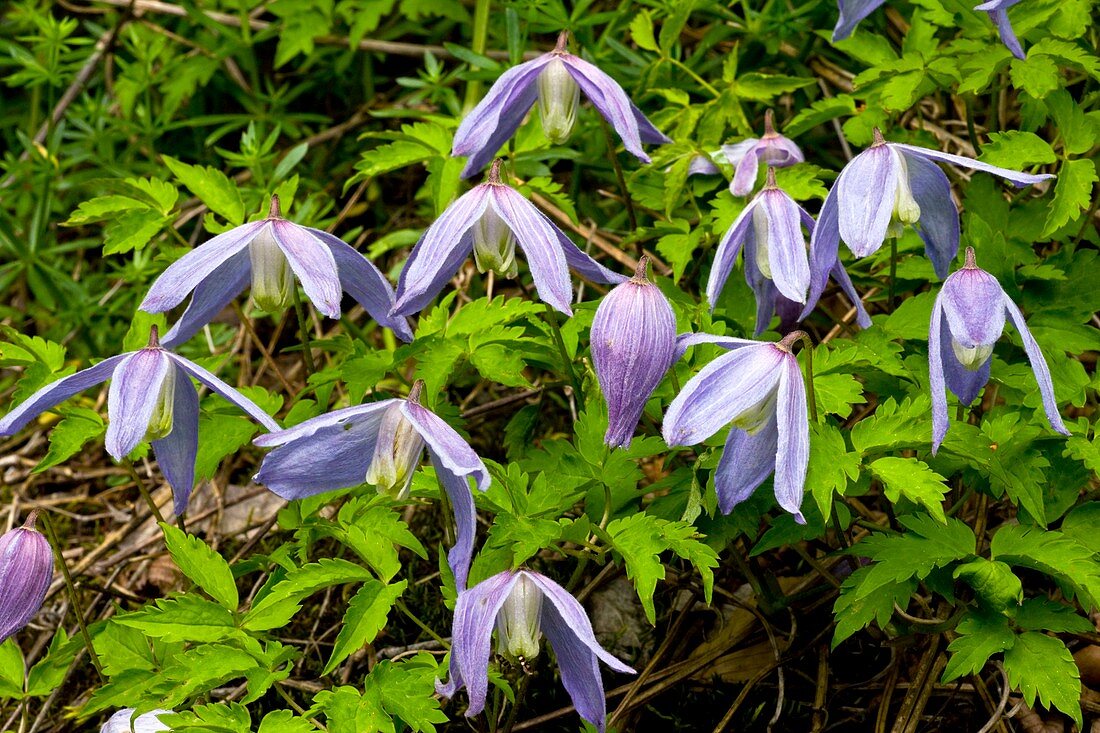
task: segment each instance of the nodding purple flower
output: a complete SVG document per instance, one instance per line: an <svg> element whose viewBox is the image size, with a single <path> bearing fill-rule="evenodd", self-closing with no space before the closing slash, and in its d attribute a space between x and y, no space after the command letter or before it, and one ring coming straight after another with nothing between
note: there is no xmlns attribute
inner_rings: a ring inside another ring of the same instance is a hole
<svg viewBox="0 0 1100 733"><path fill-rule="evenodd" d="M149 441L165 478L173 490L175 514L180 515L185 511L195 482L195 462L197 454L199 405L198 394L190 379L194 378L241 409L268 430L279 430L278 424L257 405L201 366L162 347L158 339L157 326L152 326L148 345L142 349L108 358L89 368L44 386L0 420L0 436L13 435L41 413L54 407L78 393L111 379L108 397L108 426L105 439L106 450L116 460L122 460L144 441Z"/></svg>
<svg viewBox="0 0 1100 733"><path fill-rule="evenodd" d="M498 159L493 164L486 182L478 185L452 203L424 233L412 251L401 274L393 314L406 315L421 311L439 293L472 251L480 271L493 270L507 278L516 275L515 250L517 244L524 253L539 297L558 311L571 315L571 287L568 268L595 282L616 284L627 279L605 268L582 251L540 211L516 190L500 181L500 163Z"/></svg>
<svg viewBox="0 0 1100 733"><path fill-rule="evenodd" d="M721 150L711 155L699 153L692 156L689 163L687 176L701 175L709 176L721 174L721 170L714 161L714 156L721 155Z"/></svg>
<svg viewBox="0 0 1100 733"><path fill-rule="evenodd" d="M472 176L490 162L500 148L516 131L533 105L538 101L544 132L553 143L559 144L568 139L574 125L580 91L584 94L619 135L626 149L647 164L650 159L642 149L642 143L661 144L671 142L642 113L630 100L620 85L596 66L567 52L568 32L563 30L553 51L509 69L493 85L487 94L459 125L453 141L452 155L469 157L461 175L465 178Z"/></svg>
<svg viewBox="0 0 1100 733"><path fill-rule="evenodd" d="M868 328L872 322L834 250L831 263L823 258L811 260L802 229L814 230L814 219L775 183L774 168L768 167L767 184L747 205L720 241L708 281L706 292L712 312L732 271L738 254L744 249L745 279L755 293L757 305L756 334L764 333L774 313L781 318L780 330L788 330L810 313L816 305L821 293L809 297L810 285L815 279L833 277L857 309L857 321L861 327Z"/></svg>
<svg viewBox="0 0 1100 733"><path fill-rule="evenodd" d="M751 193L754 187L760 162L774 168L788 167L804 161L803 153L793 141L778 133L774 129L773 113L770 109L765 112L765 131L762 139L750 138L733 145L725 145L720 149L731 165L735 166L735 174L730 184L730 192L736 196L746 196Z"/></svg>
<svg viewBox="0 0 1100 733"><path fill-rule="evenodd" d="M938 277L945 278L959 247L959 212L952 196L950 182L934 161L946 162L1003 177L1019 187L1054 178L1051 174L1034 175L990 165L964 157L905 144L887 142L876 127L873 145L852 159L842 170L824 202L811 242L811 256L832 263L841 239L858 258L877 252L888 236L900 236L905 225L913 225L925 243L925 250ZM811 297L816 297L825 287L825 277L819 270L811 287Z"/></svg>
<svg viewBox="0 0 1100 733"><path fill-rule="evenodd" d="M328 232L298 225L281 217L278 196L272 194L269 214L265 219L244 224L214 237L186 254L167 268L152 285L140 308L151 313L167 311L180 303L193 291L191 300L183 315L164 336L163 343L170 348L189 339L241 293L251 281L251 297L258 307L269 312L281 311L292 303L296 277L301 283L306 295L318 310L329 318L340 318L341 292L348 292L379 324L392 329L403 341L413 341L413 334L406 319L389 315L395 299L393 288L377 268L349 245Z"/></svg>
<svg viewBox="0 0 1100 733"><path fill-rule="evenodd" d="M615 287L599 304L591 327L590 339L594 368L608 407L609 424L604 440L608 446L628 448L647 401L674 360L676 341L675 317L669 302L657 286L649 280L646 273L649 257L640 258L634 278Z"/></svg>
<svg viewBox="0 0 1100 733"><path fill-rule="evenodd" d="M0 642L4 641L27 624L40 609L44 601L53 573L53 555L48 540L35 529L37 510L32 510L24 525L13 529L0 536Z"/></svg>
<svg viewBox="0 0 1100 733"><path fill-rule="evenodd" d="M991 0L974 7L974 10L985 11L997 28L1002 42L1016 58L1023 60L1026 56L1010 22L1007 15L1007 9L1021 1L1019 0Z"/></svg>
<svg viewBox="0 0 1100 733"><path fill-rule="evenodd" d="M290 428L261 436L254 441L257 446L275 448L264 459L255 479L284 499L294 500L367 482L394 498L406 497L425 445L439 481L448 495L455 515L456 543L447 556L459 589L464 588L472 556L475 536L476 511L467 476L474 476L479 490L486 491L491 480L487 469L475 452L453 428L418 402L424 383L417 380L406 399L395 398L337 410L311 419Z"/></svg>
<svg viewBox="0 0 1100 733"><path fill-rule="evenodd" d="M727 425L732 424L714 479L720 509L725 514L744 501L774 472L774 491L778 503L800 523L806 523L800 511L809 456L809 424L805 386L792 346L804 333L795 331L776 344L701 333L681 336L678 342L678 353L695 344L712 343L731 350L708 364L686 384L666 410L662 435L669 446L694 445L704 441Z"/></svg>
<svg viewBox="0 0 1100 733"><path fill-rule="evenodd" d="M134 718L135 708L127 708L116 711L101 728L100 733L158 733L167 732L171 730L168 726L159 720L159 716L164 715L175 714L173 710L156 709L138 716Z"/></svg>
<svg viewBox="0 0 1100 733"><path fill-rule="evenodd" d="M579 602L564 588L543 575L525 570L502 572L459 594L455 607L450 664L450 679L446 684L436 681L437 693L450 698L463 686L468 690L469 702L465 715L472 718L484 709L487 693L492 631L497 629L497 649L500 654L522 663L538 655L541 635L545 634L556 655L563 685L570 696L579 715L602 733L605 729L606 705L597 658L619 673L635 674L634 670L603 649L595 638L591 623Z"/></svg>
<svg viewBox="0 0 1100 733"><path fill-rule="evenodd" d="M967 247L965 266L948 277L934 303L929 330L929 365L933 412L933 455L937 451L949 428L949 420L945 386L955 394L963 405L969 405L988 382L994 345L1003 332L1007 314L1019 333L1038 385L1047 419L1053 429L1064 435L1070 435L1059 414L1048 366L1019 309L1007 295L995 277L977 266L973 248Z"/></svg>

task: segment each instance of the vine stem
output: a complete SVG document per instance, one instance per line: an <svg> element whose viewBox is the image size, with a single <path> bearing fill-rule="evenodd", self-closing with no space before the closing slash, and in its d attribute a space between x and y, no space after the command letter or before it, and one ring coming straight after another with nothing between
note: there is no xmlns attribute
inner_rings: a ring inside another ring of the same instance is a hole
<svg viewBox="0 0 1100 733"><path fill-rule="evenodd" d="M473 31L471 43L472 52L482 57L485 53L487 44L488 24L491 7L491 0L476 0L473 19ZM467 82L464 104L466 110L472 109L476 103L481 91L481 82L475 79Z"/></svg>
<svg viewBox="0 0 1100 733"><path fill-rule="evenodd" d="M631 197L626 185L625 177L620 163L616 154L616 146L609 125L600 115L599 121L607 143L608 155L613 167L626 209L632 233L636 232L638 227L636 215ZM642 256L642 244L639 240L636 244L638 257Z"/></svg>
<svg viewBox="0 0 1100 733"><path fill-rule="evenodd" d="M811 417L814 423L818 422L818 414L814 386L813 359L812 354L813 348L808 335L804 332L801 332L801 340L803 347L803 351L806 355L806 370L807 398L809 405Z"/></svg>
<svg viewBox="0 0 1100 733"><path fill-rule="evenodd" d="M165 523L164 518L132 462L128 457L122 461L153 515L159 523Z"/></svg>
<svg viewBox="0 0 1100 733"><path fill-rule="evenodd" d="M520 680L515 695L515 699L504 726L500 729L500 733L511 733L512 730L517 720L519 710L524 700L531 674L524 671L523 675Z"/></svg>
<svg viewBox="0 0 1100 733"><path fill-rule="evenodd" d="M574 365L569 357L561 332L556 311L547 303L545 316L550 326L555 344L561 357L577 401L582 407L584 404L583 389L574 369Z"/></svg>
<svg viewBox="0 0 1100 733"><path fill-rule="evenodd" d="M73 612L76 617L85 645L91 660L101 680L106 681L103 671L102 664L94 648L70 572L51 522L47 514L42 514L43 524L54 554L61 568L63 577L72 606Z"/></svg>
<svg viewBox="0 0 1100 733"><path fill-rule="evenodd" d="M891 250L889 275L888 296L888 309L892 312L894 308L895 300L896 267L897 261L897 237L891 237Z"/></svg>
<svg viewBox="0 0 1100 733"><path fill-rule="evenodd" d="M315 366L313 360L311 342L312 340L309 333L309 326L305 316L305 311L297 287L293 287L293 294L294 307L299 326L301 340L303 351L303 364L306 374L306 382L315 373Z"/></svg>

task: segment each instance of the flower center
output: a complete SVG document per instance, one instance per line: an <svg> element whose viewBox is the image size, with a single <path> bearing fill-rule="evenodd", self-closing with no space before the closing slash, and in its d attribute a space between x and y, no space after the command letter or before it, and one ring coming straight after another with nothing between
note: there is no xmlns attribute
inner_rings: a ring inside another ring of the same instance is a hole
<svg viewBox="0 0 1100 733"><path fill-rule="evenodd" d="M474 243L473 252L476 266L481 273L491 270L507 278L514 278L518 271L515 255L516 239L514 233L490 205L474 226L473 231Z"/></svg>
<svg viewBox="0 0 1100 733"><path fill-rule="evenodd" d="M408 495L413 475L418 464L425 441L403 414L397 405L387 409L383 416L373 456L365 478L366 482L373 485L379 493L387 494L396 499L403 499Z"/></svg>
<svg viewBox="0 0 1100 733"><path fill-rule="evenodd" d="M762 205L756 205L752 213L752 223L755 239L755 262L762 275L769 280L773 279L770 264L769 231L769 219Z"/></svg>
<svg viewBox="0 0 1100 733"><path fill-rule="evenodd" d="M952 348L957 359L965 368L971 371L977 371L990 357L994 349L994 344L977 344L973 346L965 346L953 338L951 340Z"/></svg>
<svg viewBox="0 0 1100 733"><path fill-rule="evenodd" d="M895 193L895 202L891 224L891 234L896 237L900 236L904 226L914 224L919 220L921 212L920 207L913 196L909 181L907 162L904 155L891 148L891 152L899 166L897 186Z"/></svg>
<svg viewBox="0 0 1100 733"><path fill-rule="evenodd" d="M534 659L539 653L541 635L540 622L540 614L542 595L536 585L525 575L521 574L517 582L509 594L496 618L497 640L498 653L511 658L529 660Z"/></svg>
<svg viewBox="0 0 1100 733"><path fill-rule="evenodd" d="M775 412L777 404L778 390L773 389L757 403L741 414L733 421L733 425L751 435L755 435L764 427Z"/></svg>
<svg viewBox="0 0 1100 733"><path fill-rule="evenodd" d="M287 259L274 240L270 226L265 226L249 245L252 275L251 295L256 306L265 312L279 312L286 309L292 302L293 289L295 285L293 274Z"/></svg>
<svg viewBox="0 0 1100 733"><path fill-rule="evenodd" d="M172 432L173 422L174 394L176 387L177 369L171 364L161 385L156 405L149 421L146 433L145 440L150 441L158 440L168 436Z"/></svg>
<svg viewBox="0 0 1100 733"><path fill-rule="evenodd" d="M562 144L568 140L575 124L579 98L580 88L570 74L565 65L560 59L554 57L538 75L538 94L539 110L545 136L554 144Z"/></svg>

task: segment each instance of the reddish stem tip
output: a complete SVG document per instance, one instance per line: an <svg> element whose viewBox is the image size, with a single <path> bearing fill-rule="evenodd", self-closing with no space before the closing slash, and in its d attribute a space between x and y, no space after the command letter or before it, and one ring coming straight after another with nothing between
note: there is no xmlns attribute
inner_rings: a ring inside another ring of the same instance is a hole
<svg viewBox="0 0 1100 733"><path fill-rule="evenodd" d="M764 136L767 137L779 136L774 127L774 117L773 110L769 108L765 113L765 120L764 125L765 131Z"/></svg>
<svg viewBox="0 0 1100 733"><path fill-rule="evenodd" d="M36 531L36 523L39 510L36 508L32 509L22 527L27 530Z"/></svg>
<svg viewBox="0 0 1100 733"><path fill-rule="evenodd" d="M886 144L886 141L882 134L881 130L877 127L873 127L873 146L878 146Z"/></svg>
<svg viewBox="0 0 1100 733"><path fill-rule="evenodd" d="M150 326L150 333L147 348L160 348L159 337L159 330L158 325L154 324Z"/></svg>
<svg viewBox="0 0 1100 733"><path fill-rule="evenodd" d="M632 281L636 283L640 283L649 284L648 274L648 267L650 259L648 255L643 254L639 259L637 263Z"/></svg>
<svg viewBox="0 0 1100 733"><path fill-rule="evenodd" d="M270 200L269 210L267 219L276 219L281 217L280 204L278 194L272 194Z"/></svg>
<svg viewBox="0 0 1100 733"><path fill-rule="evenodd" d="M420 403L420 398L424 388L425 384L423 380L418 379L414 383L411 388L407 398L408 402L419 405Z"/></svg>
<svg viewBox="0 0 1100 733"><path fill-rule="evenodd" d="M569 30L562 30L558 36L554 50L554 53L566 53L569 39Z"/></svg>
<svg viewBox="0 0 1100 733"><path fill-rule="evenodd" d="M776 176L774 167L768 166L766 173L766 181L765 188L772 189L778 188L776 181Z"/></svg>
<svg viewBox="0 0 1100 733"><path fill-rule="evenodd" d="M976 255L973 247L968 246L965 251L965 256L964 269L978 269L976 262Z"/></svg>
<svg viewBox="0 0 1100 733"><path fill-rule="evenodd" d="M794 343L806 337L806 335L803 331L797 330L789 333L777 344L777 347L788 353L792 353Z"/></svg>
<svg viewBox="0 0 1100 733"><path fill-rule="evenodd" d="M493 160L490 170L487 177L487 183L495 185L501 185L500 169L503 161L499 158Z"/></svg>

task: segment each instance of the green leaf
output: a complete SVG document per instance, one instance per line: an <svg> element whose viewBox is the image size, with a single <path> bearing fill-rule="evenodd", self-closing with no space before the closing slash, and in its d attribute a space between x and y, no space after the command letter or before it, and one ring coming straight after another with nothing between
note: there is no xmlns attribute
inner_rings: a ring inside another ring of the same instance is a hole
<svg viewBox="0 0 1100 733"><path fill-rule="evenodd" d="M189 641L202 642L220 641L238 634L232 614L223 607L191 594L169 599L158 599L154 605L145 606L141 610L117 617L117 623L142 631L147 636L167 642Z"/></svg>
<svg viewBox="0 0 1100 733"><path fill-rule="evenodd" d="M654 34L652 17L647 10L640 10L635 16L630 24L630 28L631 36L637 46L648 51L658 51L658 45Z"/></svg>
<svg viewBox="0 0 1100 733"><path fill-rule="evenodd" d="M1014 645L1016 638L1009 626L1007 618L999 614L970 612L960 622L956 629L958 636L948 646L951 656L942 674L941 682L945 683L965 675L980 673L991 655L1007 651Z"/></svg>
<svg viewBox="0 0 1100 733"><path fill-rule="evenodd" d="M267 714L262 720L257 733L315 733L316 729L309 719L298 716L288 710L278 710Z"/></svg>
<svg viewBox="0 0 1100 733"><path fill-rule="evenodd" d="M366 679L364 692L369 695L372 690L377 690L383 706L387 712L405 722L412 730L424 733L435 733L434 724L446 723L449 719L439 708L440 703L435 694L435 680L439 672L429 655L422 653L410 662L396 663L388 660L380 662Z"/></svg>
<svg viewBox="0 0 1100 733"><path fill-rule="evenodd" d="M1061 85L1061 78L1058 67L1049 57L1030 55L1026 60L1012 59L1010 75L1014 86L1022 90L1036 99L1042 99L1048 94L1058 89Z"/></svg>
<svg viewBox="0 0 1100 733"><path fill-rule="evenodd" d="M790 137L796 137L808 131L817 126L841 117L854 115L856 111L856 101L851 95L842 94L834 97L824 97L803 108L784 128L784 134Z"/></svg>
<svg viewBox="0 0 1100 733"><path fill-rule="evenodd" d="M221 172L212 168L187 164L166 155L161 158L175 176L212 211L221 216L233 225L243 224L245 217L244 206L238 185L232 181Z"/></svg>
<svg viewBox="0 0 1100 733"><path fill-rule="evenodd" d="M811 78L782 75L772 75L755 72L749 72L737 78L732 85L735 95L743 99L758 101L769 101L781 95L812 85L816 82Z"/></svg>
<svg viewBox="0 0 1100 733"><path fill-rule="evenodd" d="M1100 563L1090 549L1057 531L1028 528L1018 525L1002 525L993 537L990 549L991 556L1011 565L1030 568L1052 576L1069 589L1072 595L1079 595L1082 603L1087 609L1096 608L1100 599Z"/></svg>
<svg viewBox="0 0 1100 733"><path fill-rule="evenodd" d="M886 628L894 612L894 605L907 606L909 598L916 588L916 580L908 579L895 582L878 583L868 591L861 591L871 571L871 567L862 567L855 570L844 582L833 609L836 622L832 644L834 648L857 631L868 626L872 621L876 621L880 628Z"/></svg>
<svg viewBox="0 0 1100 733"><path fill-rule="evenodd" d="M71 214L68 220L64 222L64 226L78 226L91 221L102 221L111 218L120 213L137 209L150 209L149 204L131 197L117 194L112 194L97 197L79 204L77 210Z"/></svg>
<svg viewBox="0 0 1100 733"><path fill-rule="evenodd" d="M65 417L56 424L49 436L49 448L44 458L34 468L32 473L39 473L66 461L77 453L90 441L103 435L107 427L99 414L93 410L81 407L65 408Z"/></svg>
<svg viewBox="0 0 1100 733"><path fill-rule="evenodd" d="M863 386L853 375L846 373L814 374L814 397L820 414L835 414L846 419L852 412L854 405L867 402L863 396Z"/></svg>
<svg viewBox="0 0 1100 733"><path fill-rule="evenodd" d="M854 448L860 453L864 455L872 451L883 451L901 448L910 448L916 445L931 443L931 409L930 400L926 397L922 396L917 398L905 398L900 404L891 398L880 404L872 416L860 421L851 430L851 440Z"/></svg>
<svg viewBox="0 0 1100 733"><path fill-rule="evenodd" d="M562 536L563 526L554 520L503 513L497 516L491 528L486 546L510 550L512 561L512 567L517 567L544 548L548 547Z"/></svg>
<svg viewBox="0 0 1100 733"><path fill-rule="evenodd" d="M1044 236L1048 236L1076 218L1080 213L1088 208L1091 202L1093 188L1098 179L1095 165L1090 159L1066 160L1059 170L1054 192L1044 227Z"/></svg>
<svg viewBox="0 0 1100 733"><path fill-rule="evenodd" d="M1019 689L1028 705L1034 705L1037 697L1046 708L1056 708L1074 719L1078 726L1082 725L1082 712L1080 706L1081 687L1080 672L1070 652L1061 640L1041 633L1029 631L1019 635L1014 645L1005 653L1004 664L1011 686Z"/></svg>
<svg viewBox="0 0 1100 733"><path fill-rule="evenodd" d="M282 581L273 586L267 594L257 599L244 618L243 627L254 632L283 627L299 608L300 601L317 591L331 586L364 581L372 579L370 571L362 566L337 558L326 558L290 571Z"/></svg>
<svg viewBox="0 0 1100 733"><path fill-rule="evenodd" d="M633 580L647 617L651 623L655 623L656 617L653 596L657 582L665 577L665 569L659 558L660 554L669 550L693 563L703 578L704 590L708 604L713 585L712 569L718 565L717 555L712 548L698 540L694 527L684 522L672 522L645 514L636 514L629 517L615 520L608 524L606 532L613 547L623 558L626 565L628 577Z"/></svg>
<svg viewBox="0 0 1100 733"><path fill-rule="evenodd" d="M1035 164L1045 164L1054 163L1057 158L1050 144L1032 132L1012 130L1005 132L995 132L989 133L990 142L982 147L979 160L992 165L1021 170Z"/></svg>
<svg viewBox="0 0 1100 733"><path fill-rule="evenodd" d="M239 604L239 595L231 570L226 560L204 542L167 523L160 523L165 539L166 546L181 571L199 587L231 612L235 612Z"/></svg>
<svg viewBox="0 0 1100 733"><path fill-rule="evenodd" d="M352 501L342 507L339 514L341 533L337 536L374 568L381 578L387 581L393 578L401 567L397 546L407 547L423 558L427 559L427 552L421 543L392 509L384 506L370 506L363 510L357 502Z"/></svg>
<svg viewBox="0 0 1100 733"><path fill-rule="evenodd" d="M27 676L27 696L47 696L56 691L69 673L78 653L84 649L83 639L69 639L63 628L58 628L51 641L47 654L33 665ZM0 669L0 686L4 672Z"/></svg>
<svg viewBox="0 0 1100 733"><path fill-rule="evenodd" d="M24 698L24 686L25 664L21 649L12 638L8 638L0 646L0 697L5 698L20 699Z"/></svg>
<svg viewBox="0 0 1100 733"><path fill-rule="evenodd" d="M1030 631L1048 631L1056 633L1089 633L1095 630L1093 624L1071 607L1044 597L1027 598L1016 612L1014 622L1022 629Z"/></svg>
<svg viewBox="0 0 1100 733"><path fill-rule="evenodd" d="M1023 601L1023 589L1021 580L1015 575L1007 564L999 561L991 561L980 557L956 567L953 578L964 580L971 586L981 601L993 610L1003 613L1018 606Z"/></svg>
<svg viewBox="0 0 1100 733"><path fill-rule="evenodd" d="M973 556L976 548L976 539L972 531L964 522L948 517L946 525L928 516L903 516L897 520L911 532L900 535L872 534L851 548L850 552L872 558L876 561L867 573L856 593L857 598L865 597L884 585L914 578L923 580L935 569Z"/></svg>
<svg viewBox="0 0 1100 733"><path fill-rule="evenodd" d="M366 581L349 603L340 632L337 637L332 653L322 672L323 676L329 674L345 659L365 644L371 643L386 623L388 615L396 600L404 592L408 582L404 580L392 585L387 585L378 581Z"/></svg>
<svg viewBox="0 0 1100 733"><path fill-rule="evenodd" d="M904 457L884 457L876 460L869 465L870 471L883 483L885 496L893 503L897 503L901 496L928 509L931 514L942 523L947 523L942 503L949 489L944 482L945 478L929 468L928 465L914 458Z"/></svg>
<svg viewBox="0 0 1100 733"><path fill-rule="evenodd" d="M104 247L103 251L105 255L120 254L144 248L170 221L167 217L150 209L135 209L111 218L111 223L104 229Z"/></svg>
<svg viewBox="0 0 1100 733"><path fill-rule="evenodd" d="M805 484L806 489L814 498L822 517L826 522L831 517L834 493L843 495L849 481L857 479L859 475L859 456L848 451L842 434L839 429L829 423L811 423L810 457Z"/></svg>

